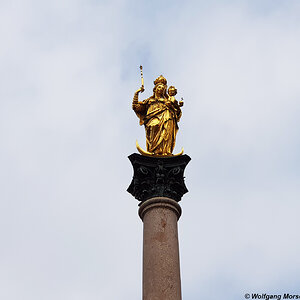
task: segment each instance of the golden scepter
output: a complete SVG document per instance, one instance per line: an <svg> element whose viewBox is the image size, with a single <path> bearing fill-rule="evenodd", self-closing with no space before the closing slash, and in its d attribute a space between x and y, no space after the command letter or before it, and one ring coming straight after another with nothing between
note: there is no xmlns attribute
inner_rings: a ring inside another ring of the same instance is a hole
<svg viewBox="0 0 300 300"><path fill-rule="evenodd" d="M145 91L144 90L144 82L143 73L143 69L142 65L140 65L141 79L142 84L141 88L141 92Z"/></svg>

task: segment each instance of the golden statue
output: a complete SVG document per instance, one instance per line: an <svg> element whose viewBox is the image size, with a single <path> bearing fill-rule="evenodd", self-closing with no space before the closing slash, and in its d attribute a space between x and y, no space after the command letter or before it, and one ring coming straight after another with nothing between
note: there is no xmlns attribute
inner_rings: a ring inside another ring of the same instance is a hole
<svg viewBox="0 0 300 300"><path fill-rule="evenodd" d="M174 156L172 153L174 149L177 131L178 131L178 123L182 114L180 109L183 105L183 101L178 102L175 98L177 91L174 86L170 86L167 94L167 81L161 74L154 82L153 95L150 97L142 101L138 101L138 97L139 93L144 91L144 82L142 74L142 67L141 65L142 87L136 91L133 98L132 107L136 114L140 120L140 125L145 125L147 151L144 150L136 143L138 151L143 155L154 156ZM183 148L182 151L175 155L181 155L183 152Z"/></svg>

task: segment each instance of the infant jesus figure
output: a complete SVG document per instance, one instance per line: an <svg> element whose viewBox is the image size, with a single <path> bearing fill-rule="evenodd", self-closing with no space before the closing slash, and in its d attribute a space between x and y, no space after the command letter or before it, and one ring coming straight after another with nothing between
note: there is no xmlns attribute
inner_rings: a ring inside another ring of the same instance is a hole
<svg viewBox="0 0 300 300"><path fill-rule="evenodd" d="M181 111L180 107L182 107L184 103L182 102L184 101L180 101L178 102L175 98L176 93L177 95L177 90L174 86L170 86L168 89L168 94L169 96L168 101L170 106L174 109L177 121L178 122L179 122L181 115Z"/></svg>

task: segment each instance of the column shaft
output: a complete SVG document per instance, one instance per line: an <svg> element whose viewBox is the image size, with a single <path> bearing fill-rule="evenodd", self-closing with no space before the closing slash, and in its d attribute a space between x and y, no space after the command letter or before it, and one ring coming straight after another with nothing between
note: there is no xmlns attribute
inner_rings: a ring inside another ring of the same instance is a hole
<svg viewBox="0 0 300 300"><path fill-rule="evenodd" d="M143 202L139 210L139 214L142 219L144 224L143 245L143 300L181 300L181 292L180 271L179 254L178 235L177 222L181 214L181 209L178 203L170 198L162 197L156 197Z"/></svg>

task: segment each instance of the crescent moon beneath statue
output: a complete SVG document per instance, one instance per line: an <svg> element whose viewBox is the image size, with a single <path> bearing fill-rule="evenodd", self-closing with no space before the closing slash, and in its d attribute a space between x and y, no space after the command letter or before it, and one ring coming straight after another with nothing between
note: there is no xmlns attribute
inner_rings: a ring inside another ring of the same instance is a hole
<svg viewBox="0 0 300 300"><path fill-rule="evenodd" d="M159 155L151 153L145 150L140 147L137 140L136 141L136 147L139 152L143 155L145 156L158 157L173 157L182 155L184 152L184 148L182 148L182 150L177 154L172 154L171 156L163 155Z"/></svg>

